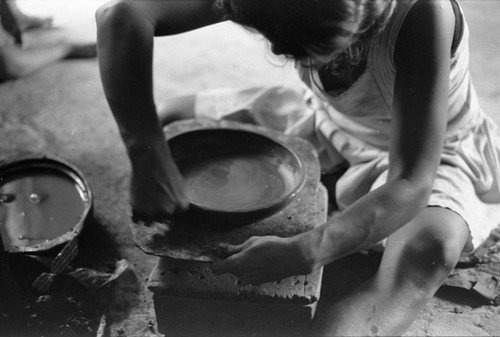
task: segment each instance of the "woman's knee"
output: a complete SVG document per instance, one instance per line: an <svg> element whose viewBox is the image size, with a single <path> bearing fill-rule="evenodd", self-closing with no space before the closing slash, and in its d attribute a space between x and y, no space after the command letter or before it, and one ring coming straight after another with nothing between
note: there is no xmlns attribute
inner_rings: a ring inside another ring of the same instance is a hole
<svg viewBox="0 0 500 337"><path fill-rule="evenodd" d="M418 287L432 286L443 281L455 267L466 244L469 236L468 228L464 220L454 212L438 208L434 209L428 209L411 223L412 228L407 228L394 240L400 244L393 244L391 248L396 250L399 273L400 277L410 279Z"/></svg>
<svg viewBox="0 0 500 337"><path fill-rule="evenodd" d="M407 243L403 249L402 258L415 269L422 272L431 272L429 273L440 271L449 273L455 266L459 259L463 246L458 238L453 237L434 237L432 231L426 233L422 233L422 236L411 242Z"/></svg>

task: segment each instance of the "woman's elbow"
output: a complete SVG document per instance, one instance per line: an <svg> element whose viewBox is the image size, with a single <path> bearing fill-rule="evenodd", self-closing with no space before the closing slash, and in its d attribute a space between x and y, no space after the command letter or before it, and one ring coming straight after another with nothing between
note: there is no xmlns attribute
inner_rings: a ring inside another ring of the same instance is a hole
<svg viewBox="0 0 500 337"><path fill-rule="evenodd" d="M95 15L98 37L106 36L109 34L116 34L125 33L124 29L131 24L134 16L134 12L131 2L120 0L118 1L111 1L104 4L96 10Z"/></svg>
<svg viewBox="0 0 500 337"><path fill-rule="evenodd" d="M429 174L425 174L417 177L410 177L400 178L400 181L406 186L405 188L411 193L408 193L410 202L414 203L415 206L419 205L422 208L426 206L434 185L434 175Z"/></svg>

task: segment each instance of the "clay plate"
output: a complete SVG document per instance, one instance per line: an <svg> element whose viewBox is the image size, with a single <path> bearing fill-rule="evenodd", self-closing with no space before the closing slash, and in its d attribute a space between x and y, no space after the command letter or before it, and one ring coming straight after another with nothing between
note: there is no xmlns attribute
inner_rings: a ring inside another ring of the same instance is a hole
<svg viewBox="0 0 500 337"><path fill-rule="evenodd" d="M200 217L205 221L216 222L222 224L245 224L265 218L281 210L291 202L305 182L305 170L298 156L288 147L275 139L245 130L225 129L201 129L179 134L168 141L174 159L185 179L190 206L189 215Z"/></svg>

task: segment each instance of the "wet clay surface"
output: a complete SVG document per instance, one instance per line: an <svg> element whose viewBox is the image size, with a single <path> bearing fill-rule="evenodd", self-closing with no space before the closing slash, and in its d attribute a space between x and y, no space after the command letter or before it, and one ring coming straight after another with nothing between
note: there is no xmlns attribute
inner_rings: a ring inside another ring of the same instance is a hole
<svg viewBox="0 0 500 337"><path fill-rule="evenodd" d="M231 212L243 212L271 206L281 202L299 189L305 177L305 173L299 160L293 152L282 145L262 135L243 130L227 130L208 129L188 132L178 135L168 141L174 158L185 179L188 198L191 203L202 208Z"/></svg>

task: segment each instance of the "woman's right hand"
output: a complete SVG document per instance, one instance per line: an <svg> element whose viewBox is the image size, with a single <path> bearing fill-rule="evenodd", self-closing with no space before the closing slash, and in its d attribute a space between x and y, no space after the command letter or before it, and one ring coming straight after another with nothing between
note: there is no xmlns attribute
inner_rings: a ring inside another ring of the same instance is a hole
<svg viewBox="0 0 500 337"><path fill-rule="evenodd" d="M171 157L165 141L162 142L165 144L160 144L159 148L153 146L147 151L139 156L139 158L132 157L131 203L134 220L140 220L147 223L154 222L163 222L170 219L176 213L187 211L188 206L188 202L185 190L184 180L177 167Z"/></svg>

